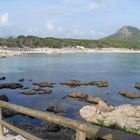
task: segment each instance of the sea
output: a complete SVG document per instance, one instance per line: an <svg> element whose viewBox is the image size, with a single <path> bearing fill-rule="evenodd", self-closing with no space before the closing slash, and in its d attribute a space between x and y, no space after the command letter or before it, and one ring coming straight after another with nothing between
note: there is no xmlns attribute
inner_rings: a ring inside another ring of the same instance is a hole
<svg viewBox="0 0 140 140"><path fill-rule="evenodd" d="M140 54L134 53L86 53L76 53L74 54L34 54L18 56L13 56L4 58L0 58L0 76L5 76L7 80L1 80L0 83L12 83L16 82L20 83L18 79L24 78L25 80L21 83L26 87L34 88L35 86L31 83L38 82L51 82L56 83L52 89L52 93L43 95L39 94L33 95L25 95L21 94L23 89L0 89L0 94L4 94L8 96L9 102L31 108L44 111L50 106L58 106L64 108L65 112L59 115L75 119L81 119L79 113L79 109L88 104L87 102L81 101L77 99L66 97L69 93L74 92L82 92L86 94L95 96L107 101L107 103L111 105L116 106L123 104L129 104L140 105L140 99L129 99L120 95L119 92L123 90L130 90L140 94L140 90L134 88L136 82L140 82ZM94 86L81 86L73 88L60 84L68 81L69 80L79 80L85 82L101 80L107 80L110 86L102 88ZM20 117L15 117L15 121L20 121ZM45 89L51 89L46 87Z"/></svg>

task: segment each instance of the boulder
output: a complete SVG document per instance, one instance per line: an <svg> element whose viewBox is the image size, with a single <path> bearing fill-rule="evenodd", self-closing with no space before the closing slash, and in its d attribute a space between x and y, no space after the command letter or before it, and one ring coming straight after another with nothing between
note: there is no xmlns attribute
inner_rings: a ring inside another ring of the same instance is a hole
<svg viewBox="0 0 140 140"><path fill-rule="evenodd" d="M5 80L7 78L5 77L0 77L0 80Z"/></svg>
<svg viewBox="0 0 140 140"><path fill-rule="evenodd" d="M25 90L21 92L21 94L28 95L33 95L37 94L36 91L32 90Z"/></svg>
<svg viewBox="0 0 140 140"><path fill-rule="evenodd" d="M140 83L136 83L135 86L135 88L140 89Z"/></svg>
<svg viewBox="0 0 140 140"><path fill-rule="evenodd" d="M37 91L35 92L38 94L49 94L53 91L52 90L48 90L40 88L35 88L31 90Z"/></svg>
<svg viewBox="0 0 140 140"><path fill-rule="evenodd" d="M89 96L81 92L73 92L69 94L68 93L68 97L74 98L85 99Z"/></svg>
<svg viewBox="0 0 140 140"><path fill-rule="evenodd" d="M57 113L64 113L64 109L60 107L56 106L49 106L47 109L47 111Z"/></svg>
<svg viewBox="0 0 140 140"><path fill-rule="evenodd" d="M1 83L0 85L0 89L7 88L11 89L22 88L24 86L22 84L18 83Z"/></svg>
<svg viewBox="0 0 140 140"><path fill-rule="evenodd" d="M102 111L102 107L94 105L95 106L84 106L84 107L80 109L80 114L86 121L97 124L104 126L110 127L114 127L126 130L127 131L137 133L140 131L140 106L131 105L129 104L124 104L126 105L121 105L114 107L110 106L106 107L109 109L104 112Z"/></svg>
<svg viewBox="0 0 140 140"><path fill-rule="evenodd" d="M7 96L3 94L1 95L0 96L0 100L8 102L9 100Z"/></svg>
<svg viewBox="0 0 140 140"><path fill-rule="evenodd" d="M96 81L96 84L94 84L98 87L108 87L108 82L103 80L99 81Z"/></svg>
<svg viewBox="0 0 140 140"><path fill-rule="evenodd" d="M140 94L133 93L132 91L124 90L125 91L120 91L119 94L125 97L133 99L136 98L140 98Z"/></svg>
<svg viewBox="0 0 140 140"><path fill-rule="evenodd" d="M28 89L30 90L25 90L21 92L21 94L28 95L42 94L49 94L53 91L49 90L42 89L38 88L40 89L30 89L32 90Z"/></svg>
<svg viewBox="0 0 140 140"><path fill-rule="evenodd" d="M69 80L69 81L65 83L61 83L61 85L66 85L72 87L80 86L82 84L81 81L77 80Z"/></svg>
<svg viewBox="0 0 140 140"><path fill-rule="evenodd" d="M88 96L86 100L87 102L91 103L98 104L98 103L100 99L100 98L92 96Z"/></svg>
<svg viewBox="0 0 140 140"><path fill-rule="evenodd" d="M33 83L33 85L36 85L40 87L48 87L53 88L53 84L55 83L44 82L40 82L42 83Z"/></svg>
<svg viewBox="0 0 140 140"><path fill-rule="evenodd" d="M18 80L20 81L21 82L22 82L26 79L22 78Z"/></svg>
<svg viewBox="0 0 140 140"><path fill-rule="evenodd" d="M19 115L20 113L7 109L3 109L2 112L3 112L3 116L6 118L16 116L14 115Z"/></svg>
<svg viewBox="0 0 140 140"><path fill-rule="evenodd" d="M82 86L83 85L84 86L88 86L88 85L92 86L93 84L93 86L102 87L108 87L108 85L109 85L107 81L103 80L97 81L86 82L82 82L78 80L69 80L69 81L65 83L61 83L62 85L66 85L71 87Z"/></svg>

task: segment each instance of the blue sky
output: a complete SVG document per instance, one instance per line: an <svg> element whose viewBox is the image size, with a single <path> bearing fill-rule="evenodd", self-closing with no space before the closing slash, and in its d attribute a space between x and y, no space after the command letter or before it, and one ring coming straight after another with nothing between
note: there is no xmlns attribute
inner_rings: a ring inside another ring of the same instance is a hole
<svg viewBox="0 0 140 140"><path fill-rule="evenodd" d="M113 33L121 27L125 25L129 25L134 26L140 28L140 0L0 0L0 36L3 37L12 36L16 36L21 34L26 35L35 35L44 37L48 36L66 38L74 38L97 39L109 35Z"/></svg>

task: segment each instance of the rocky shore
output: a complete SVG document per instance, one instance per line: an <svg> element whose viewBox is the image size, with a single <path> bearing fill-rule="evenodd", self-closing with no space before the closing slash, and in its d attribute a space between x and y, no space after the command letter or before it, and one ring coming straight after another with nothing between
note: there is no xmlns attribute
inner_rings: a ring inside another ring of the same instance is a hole
<svg viewBox="0 0 140 140"><path fill-rule="evenodd" d="M28 48L30 47L19 48L11 47L9 48L5 46L3 47L4 46L0 47L0 57L4 57L17 55L32 54L58 54L75 53L140 53L140 50L129 49L123 48L110 48L112 47L104 48L93 48L95 49L86 48L82 46L71 47L63 48L57 49L59 48L51 48L47 47L41 48Z"/></svg>
<svg viewBox="0 0 140 140"><path fill-rule="evenodd" d="M43 94L40 96L50 96L47 94L53 94L56 85L62 86L66 86L71 92L68 92L65 97L60 97L61 102L65 100L67 98L71 100L79 101L84 103L83 107L80 109L79 114L80 114L82 118L91 123L95 123L96 124L126 131L137 134L140 134L140 106L138 105L124 104L116 106L113 106L109 104L104 100L101 98L96 96L90 95L81 91L73 90L77 87L84 86L92 86L98 88L105 88L109 87L111 83L105 80L90 81L70 80L57 83L52 82L48 81L38 82L34 82L33 80L24 78L20 78L16 81L18 82L10 83L5 81L9 78L7 77L1 76L0 79L1 83L0 84L0 89L20 90L19 91L18 95L31 96L28 98L32 98L32 96ZM48 122L43 122L38 126L32 124L28 122L26 123L18 123L9 121L18 127L27 131L35 134L40 137L50 139L50 140L59 138L62 140L66 138L66 137L71 140L71 139L75 137L75 132L72 130L68 128L60 126L56 124ZM56 114L63 115L66 113L64 106L52 104L51 105L46 107L45 111ZM140 98L140 94L134 92L130 90L120 90L122 91L118 91L118 95L122 96L122 98L129 98L135 100L135 98ZM8 119L17 116L28 117L31 119L35 119L28 116L11 111L7 109L3 109L3 115L5 119ZM0 95L0 100L4 101L9 102L10 100L6 94L2 93ZM139 91L140 87L140 82L137 82L132 86ZM30 82L30 86L28 87L24 86L26 81ZM20 136L15 136L15 139L19 140L19 137L24 140L25 139ZM8 137L14 137L13 134ZM8 136L10 133L10 131L8 131ZM112 94L107 92L106 94Z"/></svg>

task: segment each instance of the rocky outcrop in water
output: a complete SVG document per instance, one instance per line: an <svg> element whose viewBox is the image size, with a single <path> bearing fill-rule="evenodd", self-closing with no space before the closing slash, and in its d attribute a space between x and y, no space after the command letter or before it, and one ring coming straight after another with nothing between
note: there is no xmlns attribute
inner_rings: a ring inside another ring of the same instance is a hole
<svg viewBox="0 0 140 140"><path fill-rule="evenodd" d="M1 83L0 85L0 89L7 88L11 89L22 88L24 86L22 84L18 83Z"/></svg>
<svg viewBox="0 0 140 140"><path fill-rule="evenodd" d="M120 91L119 94L125 97L133 99L136 98L140 98L140 94L134 93L132 91L124 90L125 91Z"/></svg>
<svg viewBox="0 0 140 140"><path fill-rule="evenodd" d="M56 106L49 106L47 109L47 111L55 113L64 113L64 109L62 107Z"/></svg>
<svg viewBox="0 0 140 140"><path fill-rule="evenodd" d="M39 88L37 89L30 89L22 91L21 94L28 95L42 94L49 94L53 91L49 90Z"/></svg>
<svg viewBox="0 0 140 140"><path fill-rule="evenodd" d="M81 99L85 99L89 96L84 93L80 92L73 92L69 94L68 93L68 97Z"/></svg>
<svg viewBox="0 0 140 140"><path fill-rule="evenodd" d="M30 123L24 123L14 124L19 128L25 130L43 139L52 140L70 140L74 139L74 131L71 129L58 125L57 124L45 121L43 122L42 122L40 126L36 126Z"/></svg>
<svg viewBox="0 0 140 140"><path fill-rule="evenodd" d="M98 81L84 82L82 82L78 80L69 80L69 81L65 83L61 83L61 85L66 85L70 87L84 86L90 86L88 85L92 86L103 87L108 87L108 85L109 85L107 81L104 80Z"/></svg>
<svg viewBox="0 0 140 140"><path fill-rule="evenodd" d="M33 85L36 85L40 87L48 87L53 88L53 84L55 83L44 82L40 82L42 83L33 83Z"/></svg>
<svg viewBox="0 0 140 140"><path fill-rule="evenodd" d="M138 134L140 134L140 106L136 106L127 104L124 105L116 106L117 107L109 106L104 107L99 105L91 106L84 106L84 107L80 109L80 114L86 121L97 124L104 126L112 127L117 128L122 130L122 129L126 131Z"/></svg>
<svg viewBox="0 0 140 140"><path fill-rule="evenodd" d="M22 82L26 79L22 78L18 80L20 81L18 82Z"/></svg>
<svg viewBox="0 0 140 140"><path fill-rule="evenodd" d="M135 88L140 89L140 82L139 82L135 84Z"/></svg>
<svg viewBox="0 0 140 140"><path fill-rule="evenodd" d="M3 94L0 95L0 100L8 102L9 100L7 96Z"/></svg>
<svg viewBox="0 0 140 140"><path fill-rule="evenodd" d="M0 80L5 80L7 78L5 77L0 77Z"/></svg>

